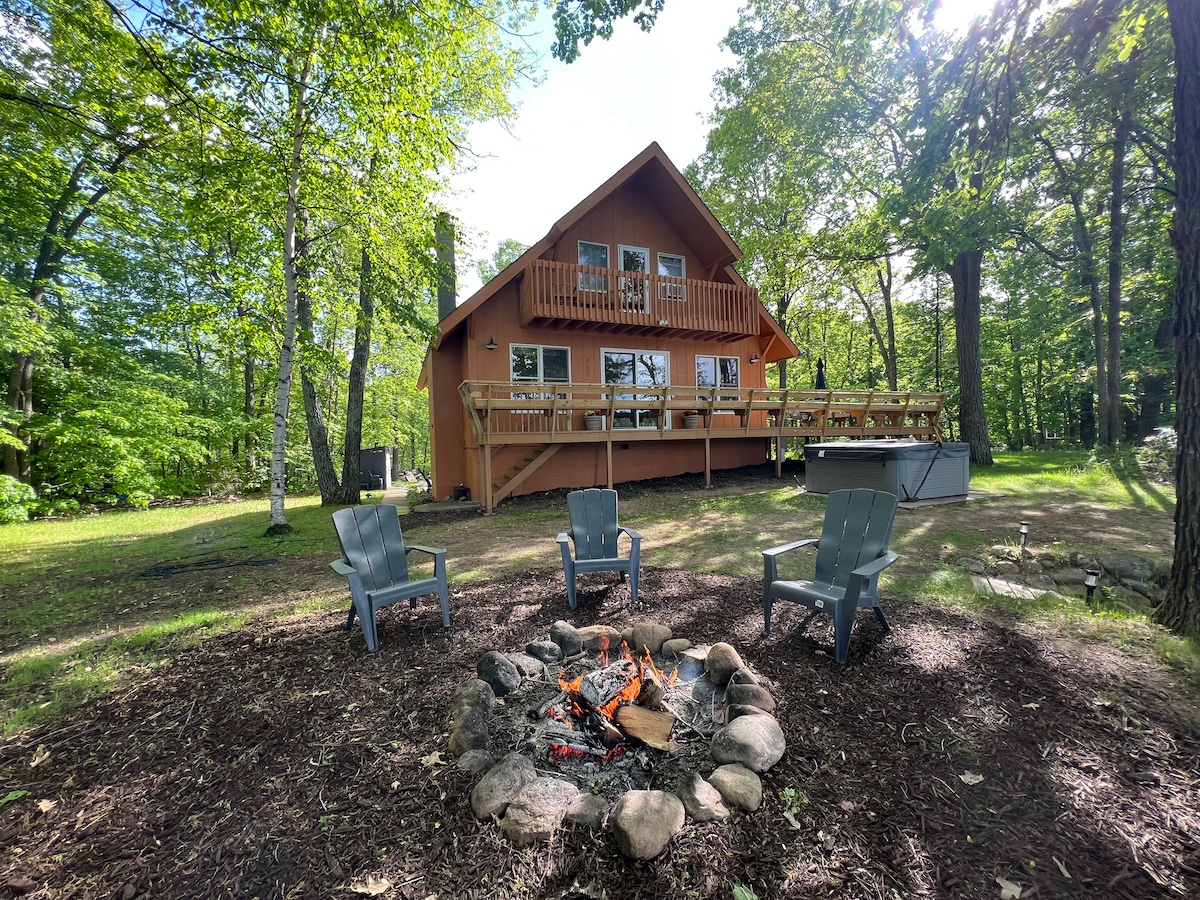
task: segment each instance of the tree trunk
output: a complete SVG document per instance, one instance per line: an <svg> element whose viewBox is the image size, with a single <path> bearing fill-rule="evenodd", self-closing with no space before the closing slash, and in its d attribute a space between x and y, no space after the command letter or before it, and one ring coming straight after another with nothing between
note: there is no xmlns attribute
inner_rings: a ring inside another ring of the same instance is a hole
<svg viewBox="0 0 1200 900"><path fill-rule="evenodd" d="M989 465L993 463L984 402L981 355L981 315L980 294L983 251L978 249L959 253L949 270L954 292L954 309L959 383L960 387L959 408L960 439L970 445L970 462L981 465Z"/></svg>
<svg viewBox="0 0 1200 900"><path fill-rule="evenodd" d="M1167 7L1175 48L1176 81L1174 90L1176 205L1171 236L1177 259L1175 280L1176 396L1176 427L1178 439L1176 474L1175 551L1166 597L1155 613L1159 621L1173 630L1186 635L1200 636L1200 23L1193 0L1168 0Z"/></svg>
<svg viewBox="0 0 1200 900"><path fill-rule="evenodd" d="M18 353L11 368L8 382L7 401L8 407L17 414L17 420L8 425L8 431L20 442L19 446L5 445L3 449L4 467L4 474L28 484L31 480L31 472L27 445L20 431L22 423L29 420L33 413L33 401L32 384L34 368L34 360L32 356Z"/></svg>
<svg viewBox="0 0 1200 900"><path fill-rule="evenodd" d="M313 376L310 352L302 352L300 369L302 394L309 442L322 505L338 504L341 490L331 453L328 432L321 402ZM306 348L315 348L313 321L307 262L308 254L308 212L302 207L299 214L301 236L297 269L297 313L301 339Z"/></svg>
<svg viewBox="0 0 1200 900"><path fill-rule="evenodd" d="M1122 417L1120 348L1121 344L1121 310L1123 266L1124 208L1123 197L1126 147L1131 117L1126 111L1115 127L1110 183L1111 189L1107 305L1107 393L1110 405L1109 431L1103 443L1115 447L1119 441Z"/></svg>
<svg viewBox="0 0 1200 900"><path fill-rule="evenodd" d="M284 535L291 531L285 513L286 481L286 444L297 321L297 236L300 200L301 168L303 158L306 121L306 90L312 64L306 59L299 79L288 87L291 95L293 132L283 238L283 262L285 289L285 313L284 330L280 348L280 358L272 436L272 458L268 536Z"/></svg>
<svg viewBox="0 0 1200 900"><path fill-rule="evenodd" d="M374 290L372 281L371 260L368 250L364 247L361 252L360 263L359 308L356 322L354 346L348 378L341 503L356 504L360 502L361 444L366 377L370 356L372 326L374 314Z"/></svg>

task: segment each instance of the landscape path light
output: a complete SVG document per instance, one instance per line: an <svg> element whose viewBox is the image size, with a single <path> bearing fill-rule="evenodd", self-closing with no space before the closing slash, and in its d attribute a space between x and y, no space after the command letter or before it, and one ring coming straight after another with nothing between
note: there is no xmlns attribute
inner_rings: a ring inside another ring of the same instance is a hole
<svg viewBox="0 0 1200 900"><path fill-rule="evenodd" d="M1099 583L1099 579L1102 571L1096 566L1089 566L1085 571L1085 577L1084 582L1087 593L1086 601L1089 608L1093 608L1094 602L1094 592Z"/></svg>

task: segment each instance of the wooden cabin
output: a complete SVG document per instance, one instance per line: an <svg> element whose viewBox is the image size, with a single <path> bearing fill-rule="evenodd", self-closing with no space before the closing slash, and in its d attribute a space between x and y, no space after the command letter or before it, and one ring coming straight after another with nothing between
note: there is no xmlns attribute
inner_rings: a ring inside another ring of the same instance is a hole
<svg viewBox="0 0 1200 900"><path fill-rule="evenodd" d="M798 349L733 267L741 251L659 146L654 142L554 224L549 233L440 322L440 333L427 355L419 384L429 390L433 493L442 499L464 484L488 511L506 496L566 487L609 486L621 482L743 466L767 462L774 446L777 466L787 437L936 436L942 395L766 390L766 365L799 356Z"/></svg>

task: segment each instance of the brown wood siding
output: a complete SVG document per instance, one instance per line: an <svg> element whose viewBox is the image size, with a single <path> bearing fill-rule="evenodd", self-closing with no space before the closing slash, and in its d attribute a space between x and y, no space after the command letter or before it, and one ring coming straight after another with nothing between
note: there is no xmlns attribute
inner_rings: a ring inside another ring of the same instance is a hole
<svg viewBox="0 0 1200 900"><path fill-rule="evenodd" d="M464 449L469 430L458 387L463 377L463 330L442 345L439 351L432 355L429 386L430 422L430 455L434 497L440 499L451 494L453 486L467 482L469 477Z"/></svg>
<svg viewBox="0 0 1200 900"><path fill-rule="evenodd" d="M569 263L578 263L578 241L582 240L609 245L610 268L619 268L618 245L642 247L649 249L652 271L657 271L657 253L684 255L686 277L714 281L727 281L723 272L710 272L712 262L701 258L682 236L673 229L659 210L647 204L634 179L563 234L547 258Z"/></svg>

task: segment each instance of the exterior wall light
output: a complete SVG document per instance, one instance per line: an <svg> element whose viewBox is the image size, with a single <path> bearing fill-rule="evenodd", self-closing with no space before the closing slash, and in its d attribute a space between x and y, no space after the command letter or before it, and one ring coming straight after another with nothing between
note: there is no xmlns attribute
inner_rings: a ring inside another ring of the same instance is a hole
<svg viewBox="0 0 1200 900"><path fill-rule="evenodd" d="M494 339L494 337L490 337L489 340L485 346L490 351L494 351L498 346Z"/></svg>
<svg viewBox="0 0 1200 900"><path fill-rule="evenodd" d="M753 355L748 360L750 364L757 364L761 358L757 353Z"/></svg>

